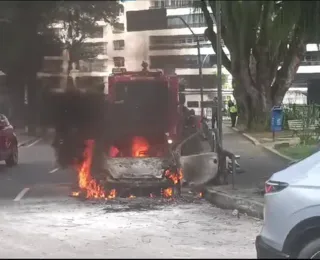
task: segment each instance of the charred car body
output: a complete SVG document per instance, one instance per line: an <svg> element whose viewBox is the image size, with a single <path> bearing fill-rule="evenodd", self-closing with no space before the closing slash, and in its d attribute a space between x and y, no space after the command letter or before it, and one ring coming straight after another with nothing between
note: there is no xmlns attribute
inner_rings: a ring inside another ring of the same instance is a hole
<svg viewBox="0 0 320 260"><path fill-rule="evenodd" d="M83 112L88 116L78 120L78 126L74 127L65 123L61 125L67 126L67 131L62 130L56 142L57 155L62 154L62 147L73 147L67 152L69 160L63 160L64 156L60 156L60 164L66 165L71 162L71 158L79 158L85 140L91 139L95 140L91 170L91 174L105 190L117 189L117 191L135 188L140 189L144 188L148 189L156 187L164 189L172 187L174 192L180 193L182 174L177 156L173 148L182 140L184 128L184 111L182 102L179 102L179 82L177 76L167 76L160 72L149 72L144 65L143 70L136 72L119 71L110 76L108 80L108 96L101 99L102 95L94 97L90 108L91 112ZM80 102L75 107L88 107L88 103ZM70 136L70 140L63 141L62 136ZM69 113L71 117L73 113L82 114L81 110L73 109L78 112ZM71 102L66 102L69 110ZM75 95L71 100L75 104ZM71 134L71 129L79 129L75 131ZM61 111L66 110L61 105Z"/></svg>
<svg viewBox="0 0 320 260"><path fill-rule="evenodd" d="M110 76L108 81L109 85L108 100L109 109L108 123L109 133L107 136L108 151L103 166L103 170L106 175L103 186L110 188L118 185L118 189L127 187L132 188L144 188L154 187L167 188L172 186L177 188L178 193L180 191L181 179L181 175L178 161L173 152L172 147L181 140L182 107L179 103L179 85L177 76L166 76L159 72L148 72L145 67L141 72L121 72Z"/></svg>

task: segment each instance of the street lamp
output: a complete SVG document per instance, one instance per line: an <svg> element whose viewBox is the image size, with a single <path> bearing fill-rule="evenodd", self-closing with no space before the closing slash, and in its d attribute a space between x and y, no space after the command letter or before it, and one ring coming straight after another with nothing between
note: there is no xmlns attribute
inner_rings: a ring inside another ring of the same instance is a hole
<svg viewBox="0 0 320 260"><path fill-rule="evenodd" d="M222 134L223 136L222 127L222 109L223 105L222 94L222 70L221 45L221 4L220 0L216 0L216 15L217 41L216 43L217 47L217 81L218 103L217 116L218 136L218 140L220 148L223 149Z"/></svg>
<svg viewBox="0 0 320 260"><path fill-rule="evenodd" d="M193 31L187 22L180 16L170 16L171 20L172 19L176 18L181 20L184 24L190 31L195 38L197 43L197 47L198 63L199 69L200 85L200 89L201 111L201 117L202 119L204 114L203 103L203 80L202 69L202 65L203 65L201 61L200 47L199 38Z"/></svg>

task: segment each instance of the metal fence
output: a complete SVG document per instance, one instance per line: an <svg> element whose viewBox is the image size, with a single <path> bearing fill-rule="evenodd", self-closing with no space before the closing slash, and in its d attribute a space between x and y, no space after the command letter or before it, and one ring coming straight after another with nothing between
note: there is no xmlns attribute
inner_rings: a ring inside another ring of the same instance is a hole
<svg viewBox="0 0 320 260"><path fill-rule="evenodd" d="M283 119L284 129L289 129L288 124L288 120L302 120L307 124L314 124L318 122L319 122L320 116L320 106L315 104L308 105L290 104L284 106L284 121Z"/></svg>

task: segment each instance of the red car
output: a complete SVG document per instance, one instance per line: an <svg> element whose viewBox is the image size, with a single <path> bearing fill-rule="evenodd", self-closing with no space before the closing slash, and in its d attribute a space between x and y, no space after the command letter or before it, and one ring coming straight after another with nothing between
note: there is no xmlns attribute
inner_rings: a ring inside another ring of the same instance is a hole
<svg viewBox="0 0 320 260"><path fill-rule="evenodd" d="M11 167L14 166L18 164L18 142L16 134L15 134L13 126L12 126L7 118L7 117L2 114L0 114L0 160L4 160L7 166Z"/></svg>

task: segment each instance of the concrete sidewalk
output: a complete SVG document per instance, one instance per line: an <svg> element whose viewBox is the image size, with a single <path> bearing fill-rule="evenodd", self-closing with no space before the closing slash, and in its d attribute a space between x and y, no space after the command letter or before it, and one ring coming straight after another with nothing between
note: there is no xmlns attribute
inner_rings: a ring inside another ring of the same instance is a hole
<svg viewBox="0 0 320 260"><path fill-rule="evenodd" d="M225 123L223 129L223 143L224 149L240 156L239 162L241 167L245 172L240 174L236 175L235 183L236 187L248 189L249 188L255 188L264 187L264 182L271 177L272 174L287 167L288 165L288 161L264 149L263 147L255 145L247 139L241 134L237 132L230 128L231 125Z"/></svg>
<svg viewBox="0 0 320 260"><path fill-rule="evenodd" d="M205 188L206 198L214 204L222 208L235 209L256 217L262 217L263 205L263 198L262 193L265 181L269 179L274 173L287 167L288 165L288 161L268 151L260 146L256 146L240 133L233 130L227 122L223 125L223 148L228 151L241 156L239 161L241 169L245 172L235 175L235 189L232 189L231 184L231 175L229 181L229 185L217 187L214 186Z"/></svg>

